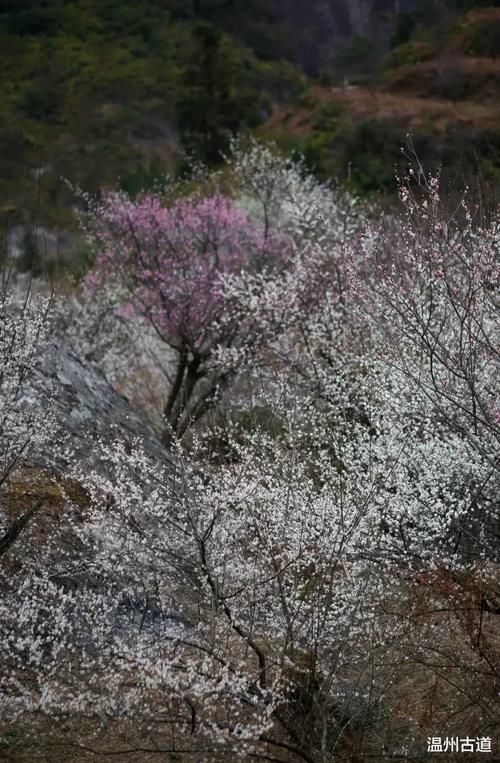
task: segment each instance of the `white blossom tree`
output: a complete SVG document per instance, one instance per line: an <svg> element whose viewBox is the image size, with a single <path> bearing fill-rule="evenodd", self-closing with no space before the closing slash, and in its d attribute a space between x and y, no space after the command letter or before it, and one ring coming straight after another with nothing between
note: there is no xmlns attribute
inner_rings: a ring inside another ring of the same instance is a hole
<svg viewBox="0 0 500 763"><path fill-rule="evenodd" d="M5 493L10 478L29 455L33 446L40 447L49 442L54 430L54 423L49 410L40 402L30 396L28 382L35 369L46 344L50 330L52 299L32 294L29 287L23 294L13 287L8 274L4 274L0 296L0 555L7 551L43 503L43 498L39 498L20 516L13 516L6 504Z"/></svg>

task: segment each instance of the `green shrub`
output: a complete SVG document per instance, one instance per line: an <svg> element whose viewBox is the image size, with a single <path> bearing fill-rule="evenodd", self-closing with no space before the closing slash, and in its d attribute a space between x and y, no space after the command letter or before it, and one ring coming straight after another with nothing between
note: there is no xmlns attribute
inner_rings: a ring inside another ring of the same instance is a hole
<svg viewBox="0 0 500 763"><path fill-rule="evenodd" d="M491 18L469 26L465 32L463 45L465 54L481 57L497 58L500 54L500 18Z"/></svg>
<svg viewBox="0 0 500 763"><path fill-rule="evenodd" d="M383 65L383 70L388 71L393 70L405 66L412 65L423 62L432 58L435 53L433 47L428 43L416 40L411 40L395 48L384 58Z"/></svg>

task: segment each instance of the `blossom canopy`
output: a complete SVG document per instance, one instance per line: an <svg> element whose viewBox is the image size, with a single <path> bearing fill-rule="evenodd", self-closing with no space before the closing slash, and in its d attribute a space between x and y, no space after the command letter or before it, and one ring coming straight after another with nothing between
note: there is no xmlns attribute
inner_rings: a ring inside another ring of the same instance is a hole
<svg viewBox="0 0 500 763"><path fill-rule="evenodd" d="M196 196L178 199L170 206L165 206L158 193L144 193L135 201L119 191L106 194L84 224L88 238L97 251L95 265L86 278L86 285L93 290L105 286L113 292L122 315L140 314L147 317L167 340L194 339L204 336L219 316L224 299L220 281L222 275L248 270L261 270L285 264L289 251L284 239L266 235L260 224L252 219L229 199L217 192L210 196Z"/></svg>

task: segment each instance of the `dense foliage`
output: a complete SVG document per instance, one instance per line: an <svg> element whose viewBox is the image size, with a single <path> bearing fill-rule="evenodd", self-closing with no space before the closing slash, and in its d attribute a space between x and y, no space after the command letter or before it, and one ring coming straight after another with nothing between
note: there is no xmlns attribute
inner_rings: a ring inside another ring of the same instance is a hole
<svg viewBox="0 0 500 763"><path fill-rule="evenodd" d="M10 215L37 211L36 172L42 170L41 216L44 222L67 222L72 196L60 178L66 178L90 190L115 184L119 176L123 185L134 190L164 173L171 166L178 152L177 128L186 133L188 146L210 158L227 143L228 133L260 122L269 108L269 98L296 92L303 86L303 75L290 64L280 60L261 62L244 42L233 37L212 15L175 14L175 3L153 1L141 5L113 0L82 0L70 4L62 0L49 0L45 3L25 1L0 8L0 40L2 75L0 106L0 136L2 163L0 195L4 213L12 207Z"/></svg>

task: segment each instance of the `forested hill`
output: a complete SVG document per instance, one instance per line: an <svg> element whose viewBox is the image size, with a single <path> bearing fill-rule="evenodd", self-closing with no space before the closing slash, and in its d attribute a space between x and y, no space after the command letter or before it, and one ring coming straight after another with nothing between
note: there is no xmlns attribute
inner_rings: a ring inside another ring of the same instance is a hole
<svg viewBox="0 0 500 763"><path fill-rule="evenodd" d="M180 145L213 164L232 133L249 129L277 139L289 149L300 149L321 175L349 177L362 192L391 191L394 157L408 128L415 129L424 160L453 159L455 145L473 145L482 170L494 177L500 172L496 150L500 143L492 101L498 94L499 15L477 20L481 3L464 0L307 0L128 0L3 0L0 4L0 215L3 222L28 222L36 217L48 226L63 227L70 225L72 193L61 177L90 191L119 182L130 191L149 185L166 170L178 165ZM421 111L419 101L408 103L408 96L437 101L424 119L410 114ZM469 19L466 33L457 33L464 18ZM431 62L439 61L439 77L433 73ZM369 100L375 91L378 101Z"/></svg>

